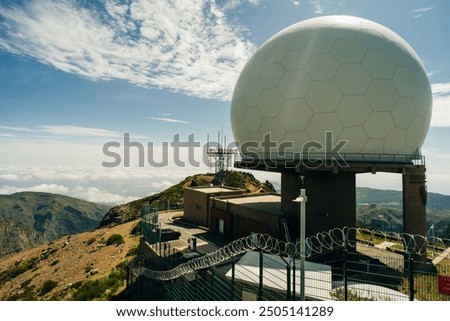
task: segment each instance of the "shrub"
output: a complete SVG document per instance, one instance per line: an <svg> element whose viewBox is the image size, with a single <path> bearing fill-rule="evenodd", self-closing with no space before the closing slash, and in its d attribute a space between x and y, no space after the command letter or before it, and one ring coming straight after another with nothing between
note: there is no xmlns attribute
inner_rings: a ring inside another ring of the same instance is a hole
<svg viewBox="0 0 450 321"><path fill-rule="evenodd" d="M53 266L59 263L59 260L55 259L57 260L52 261L50 264L50 266Z"/></svg>
<svg viewBox="0 0 450 321"><path fill-rule="evenodd" d="M40 290L40 295L44 295L48 293L54 289L58 284L56 281L50 280L46 280L48 281L45 281Z"/></svg>
<svg viewBox="0 0 450 321"><path fill-rule="evenodd" d="M107 240L106 244L107 246L111 245L115 245L124 244L125 242L123 236L119 234L112 234Z"/></svg>
<svg viewBox="0 0 450 321"><path fill-rule="evenodd" d="M92 244L97 240L95 239L97 238L94 237L90 238L87 242L86 240L86 245L88 245L88 246Z"/></svg>
<svg viewBox="0 0 450 321"><path fill-rule="evenodd" d="M89 280L84 282L78 286L72 296L73 300L80 301L89 301L102 299L103 300L108 300L112 298L114 294L118 291L120 287L124 285L126 276L126 263L122 264L119 264L107 277L94 280Z"/></svg>
<svg viewBox="0 0 450 321"><path fill-rule="evenodd" d="M138 247L136 246L137 247L130 248L126 255L126 257L130 257L135 256L137 255Z"/></svg>
<svg viewBox="0 0 450 321"><path fill-rule="evenodd" d="M37 264L38 258L33 258L27 261L16 262L16 264L11 268L7 270L3 271L0 272L0 286L4 284L29 270L32 270L37 269Z"/></svg>

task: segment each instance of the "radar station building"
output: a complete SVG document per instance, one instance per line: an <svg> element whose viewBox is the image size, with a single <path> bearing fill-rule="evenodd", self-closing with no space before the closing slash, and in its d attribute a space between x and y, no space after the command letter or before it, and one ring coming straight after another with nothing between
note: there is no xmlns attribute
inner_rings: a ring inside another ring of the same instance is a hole
<svg viewBox="0 0 450 321"><path fill-rule="evenodd" d="M233 240L250 235L253 233L260 233L267 234L282 239L286 239L286 220L290 218L282 209L281 202L282 198L279 194L263 193L247 194L245 189L237 189L229 187L219 186L213 186L209 187L184 187L184 219L194 224L206 227L212 232L229 240Z"/></svg>

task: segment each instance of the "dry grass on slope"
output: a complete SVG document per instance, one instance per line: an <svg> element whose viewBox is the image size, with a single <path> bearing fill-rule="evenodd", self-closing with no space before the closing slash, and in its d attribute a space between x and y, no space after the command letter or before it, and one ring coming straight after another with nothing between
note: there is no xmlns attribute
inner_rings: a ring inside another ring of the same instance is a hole
<svg viewBox="0 0 450 321"><path fill-rule="evenodd" d="M137 220L128 223L65 237L23 252L0 258L0 300L109 300L125 288L125 262L133 257L140 238L132 235L131 231L138 224ZM107 245L108 240L114 233L116 242L111 245ZM124 243L119 244L122 239L122 235Z"/></svg>

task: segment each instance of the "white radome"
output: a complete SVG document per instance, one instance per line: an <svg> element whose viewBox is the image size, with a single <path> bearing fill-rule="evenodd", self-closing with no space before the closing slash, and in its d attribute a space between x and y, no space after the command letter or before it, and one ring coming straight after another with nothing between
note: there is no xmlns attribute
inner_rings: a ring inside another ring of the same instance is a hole
<svg viewBox="0 0 450 321"><path fill-rule="evenodd" d="M432 97L430 84L423 65L418 56L406 41L386 27L365 19L348 16L325 16L299 22L279 32L261 46L244 67L235 86L231 106L231 123L235 141L241 143L249 141L262 142L264 135L270 132L272 141L280 142L293 141L293 152L301 152L305 143L316 140L325 146L325 133L331 131L334 143L343 140L349 140L339 152L362 154L419 154L429 128L432 110ZM255 147L256 152L263 150Z"/></svg>

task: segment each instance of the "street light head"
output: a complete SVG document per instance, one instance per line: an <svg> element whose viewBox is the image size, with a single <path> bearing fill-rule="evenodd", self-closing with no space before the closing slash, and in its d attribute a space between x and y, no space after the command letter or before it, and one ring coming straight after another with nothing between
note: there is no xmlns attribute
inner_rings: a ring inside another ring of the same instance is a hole
<svg viewBox="0 0 450 321"><path fill-rule="evenodd" d="M297 198L292 201L294 202L299 202L300 203L305 201L305 197L301 196L297 197Z"/></svg>

